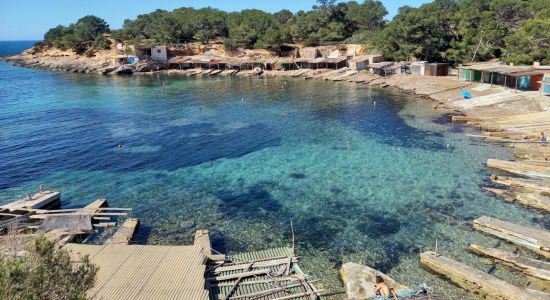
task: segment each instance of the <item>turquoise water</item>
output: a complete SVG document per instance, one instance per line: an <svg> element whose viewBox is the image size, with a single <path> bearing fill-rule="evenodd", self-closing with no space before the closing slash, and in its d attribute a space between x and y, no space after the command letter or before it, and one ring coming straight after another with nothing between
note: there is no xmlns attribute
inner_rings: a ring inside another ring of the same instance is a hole
<svg viewBox="0 0 550 300"><path fill-rule="evenodd" d="M473 230L470 222L483 214L541 228L546 220L539 212L508 203L482 192L480 186L489 175L483 164L488 157L509 158L511 153L507 149L479 143L466 137L463 131L470 129L448 124L445 117L432 109L429 101L405 96L394 90L373 89L355 84L297 80L245 78L212 78L192 79L151 75L116 77L60 73L23 69L0 62L0 204L15 199L42 184L62 192L63 206L79 207L101 197L106 197L112 206L132 207L142 223L138 236L139 243L190 244L196 229L205 228L211 230L214 249L224 252L255 250L291 244L290 220L295 224L297 247L304 270L322 279L324 287L335 290L339 285L336 269L340 263L350 261L371 265L412 286L424 282L447 294L467 298L467 294L419 268L419 253L433 249L437 238L439 252L520 283L526 280L499 268L495 269L465 251L468 243L511 248Z"/></svg>

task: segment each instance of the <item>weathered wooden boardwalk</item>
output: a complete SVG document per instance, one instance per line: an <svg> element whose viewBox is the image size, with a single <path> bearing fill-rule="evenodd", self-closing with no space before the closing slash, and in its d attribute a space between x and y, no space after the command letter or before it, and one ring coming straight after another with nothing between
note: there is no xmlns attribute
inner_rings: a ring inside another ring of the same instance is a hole
<svg viewBox="0 0 550 300"><path fill-rule="evenodd" d="M206 258L200 246L121 245L113 244L98 245L68 244L63 248L68 250L73 260L88 254L92 263L98 265L99 269L94 287L88 291L87 295L92 299L115 299L119 300L142 299L146 300L153 299L209 300L209 295L205 287L204 273L206 266Z"/></svg>

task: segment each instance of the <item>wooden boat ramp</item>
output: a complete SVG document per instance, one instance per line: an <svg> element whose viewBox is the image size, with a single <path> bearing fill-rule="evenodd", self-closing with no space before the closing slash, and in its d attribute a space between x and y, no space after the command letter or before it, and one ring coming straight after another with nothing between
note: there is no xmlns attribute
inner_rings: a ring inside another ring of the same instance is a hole
<svg viewBox="0 0 550 300"><path fill-rule="evenodd" d="M52 208L59 207L61 194L59 192L43 190L42 186L35 192L29 193L25 198L0 206L0 234L5 234L8 230L17 229L21 226L24 226L28 221L28 217L36 211L42 210L48 208Z"/></svg>
<svg viewBox="0 0 550 300"><path fill-rule="evenodd" d="M82 238L102 232L108 228L115 228L119 226L123 218L127 218L118 231L109 240L115 243L121 243L130 238L137 226L138 220L129 217L132 209L108 207L107 199L98 199L82 208L74 208L58 209L60 205L60 192L45 191L41 188L36 193L28 195L25 199L17 200L0 207L0 234L25 234L29 236L40 233L44 233L53 240L57 241L61 246L77 237Z"/></svg>
<svg viewBox="0 0 550 300"><path fill-rule="evenodd" d="M298 259L289 248L277 248L260 251L241 253L226 256L212 253L210 246L209 234L207 230L200 230L196 232L194 245L188 246L130 245L107 243L100 245L66 244L65 248L75 260L88 254L91 262L99 266L96 283L92 289L88 291L88 297L95 299L150 299L245 300L259 299L272 300L288 300L292 299L305 300L317 299L321 291L312 285L312 280L297 266Z"/></svg>
<svg viewBox="0 0 550 300"><path fill-rule="evenodd" d="M447 278L454 283L461 287L490 299L528 300L546 300L550 299L550 295L540 291L529 289L512 284L474 268L431 251L421 253L421 264L428 269Z"/></svg>
<svg viewBox="0 0 550 300"><path fill-rule="evenodd" d="M532 228L507 222L493 218L484 216L474 220L474 228L481 231L488 233L494 236L525 248L547 259L550 259L550 232L539 229Z"/></svg>
<svg viewBox="0 0 550 300"><path fill-rule="evenodd" d="M532 284L530 289L512 284L484 272L475 269L464 264L430 251L421 254L421 264L428 269L447 278L456 284L475 293L483 295L488 298L501 299L550 299L550 263L544 260L550 259L550 233L546 231L515 224L484 216L474 220L474 228L533 252L544 258L542 260L526 257L503 250L476 245L469 245L468 251L510 268L527 276Z"/></svg>

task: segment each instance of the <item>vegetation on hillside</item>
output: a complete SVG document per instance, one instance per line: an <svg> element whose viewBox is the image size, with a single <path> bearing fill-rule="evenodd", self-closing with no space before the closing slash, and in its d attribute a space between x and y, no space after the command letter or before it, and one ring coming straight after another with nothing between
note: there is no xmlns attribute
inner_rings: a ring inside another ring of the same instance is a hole
<svg viewBox="0 0 550 300"><path fill-rule="evenodd" d="M550 0L436 0L416 8L403 6L391 22L385 19L388 13L381 1L375 0L340 2L333 0L318 0L311 10L293 13L287 10L271 13L255 9L248 9L238 12L226 12L211 8L196 9L185 7L171 11L159 10L139 16L135 20L126 19L122 28L112 33L118 39L146 45L197 42L205 43L222 40L227 48L265 48L277 51L286 43L298 43L310 46L343 42L368 44L391 60L407 60L413 57L420 59L457 63L465 61L499 58L507 62L522 63L531 63L536 60L550 65ZM94 46L104 46L101 33L110 30L103 20L89 16L68 27L60 26L53 28L45 35L44 42L49 45L71 48L81 51ZM87 28L86 32L92 34L82 34L80 27Z"/></svg>
<svg viewBox="0 0 550 300"><path fill-rule="evenodd" d="M56 250L54 244L42 236L31 241L26 252L23 256L9 256L0 253L0 299L86 299L86 291L93 286L97 269L94 265L89 262L88 258L84 258L76 264L71 263L69 255L65 250Z"/></svg>
<svg viewBox="0 0 550 300"><path fill-rule="evenodd" d="M54 46L63 49L73 49L78 53L83 53L90 49L103 49L109 47L109 41L102 35L109 32L109 25L102 19L95 16L85 16L77 21L77 22L68 26L59 25L59 26L49 29L44 36L43 45L50 46Z"/></svg>

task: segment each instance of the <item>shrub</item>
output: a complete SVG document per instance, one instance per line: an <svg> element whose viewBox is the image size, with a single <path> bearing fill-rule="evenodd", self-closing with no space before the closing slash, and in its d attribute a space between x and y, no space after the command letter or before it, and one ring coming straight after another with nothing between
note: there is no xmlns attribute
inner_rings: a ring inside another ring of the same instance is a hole
<svg viewBox="0 0 550 300"><path fill-rule="evenodd" d="M22 256L13 256L0 254L0 299L86 299L86 291L93 286L98 268L91 264L88 257L84 257L80 261L72 263L66 250L57 250L54 243L47 240L43 235L30 241L27 247L27 252Z"/></svg>

